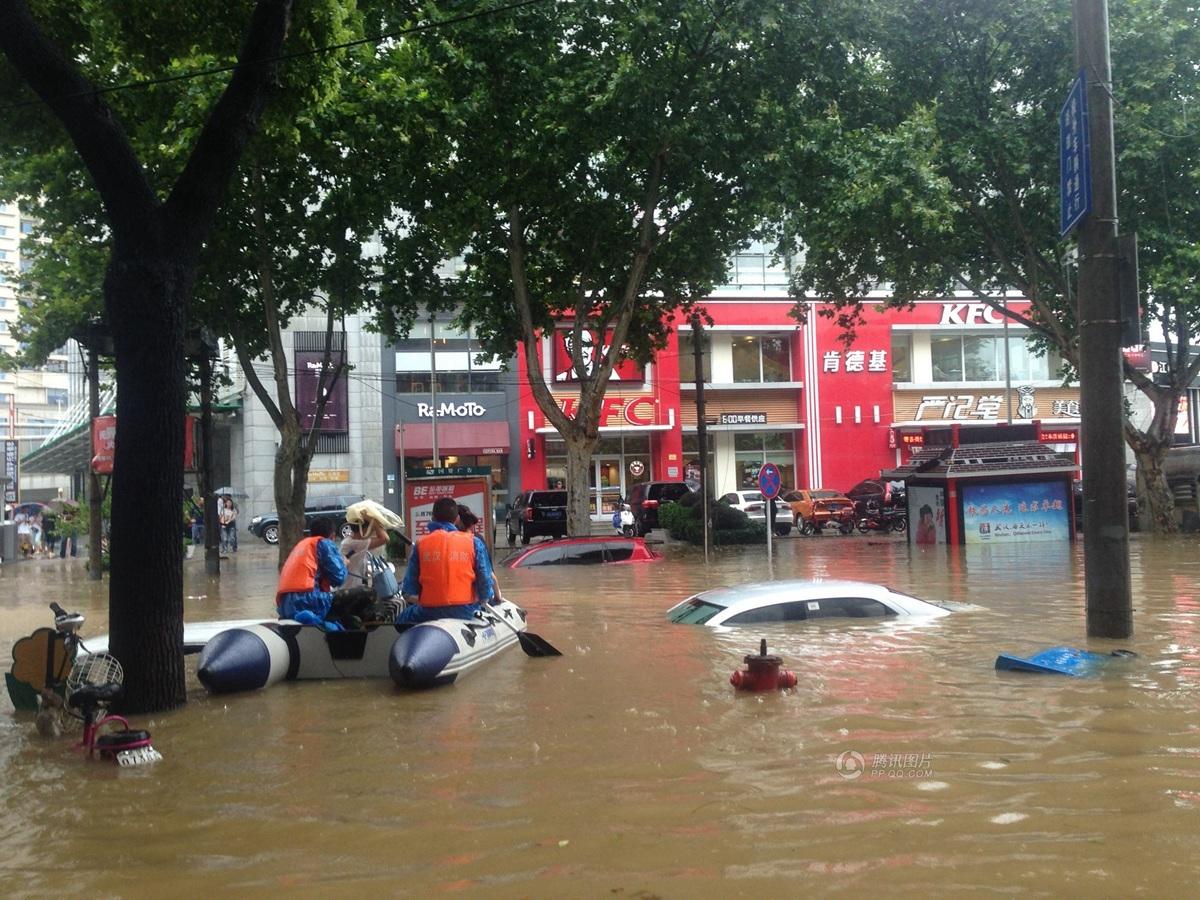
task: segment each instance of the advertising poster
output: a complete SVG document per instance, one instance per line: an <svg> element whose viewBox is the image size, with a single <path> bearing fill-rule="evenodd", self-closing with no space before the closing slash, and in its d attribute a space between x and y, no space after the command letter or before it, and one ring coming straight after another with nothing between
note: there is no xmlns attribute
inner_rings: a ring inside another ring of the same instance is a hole
<svg viewBox="0 0 1200 900"><path fill-rule="evenodd" d="M92 421L91 426L92 457L91 462L92 471L101 475L111 475L113 471L117 428L117 418L113 415L96 416ZM184 446L184 471L195 471L197 467L195 450L196 444L195 433L199 424L197 417L189 415L185 417Z"/></svg>
<svg viewBox="0 0 1200 900"><path fill-rule="evenodd" d="M571 329L558 329L555 335L554 360L554 381L559 382L576 382L581 380L573 362L573 334ZM597 344L599 330L584 328L582 332L582 341L580 353L585 372L588 376L600 362L600 355L611 353L611 329L604 331L603 343ZM610 380L614 382L627 382L640 384L645 381L644 369L634 360L622 359L615 364Z"/></svg>
<svg viewBox="0 0 1200 900"><path fill-rule="evenodd" d="M324 358L324 352L296 351L295 356L295 405L302 418L302 427L307 430L312 427L318 404L317 390ZM325 388L329 393L318 430L322 433L344 433L348 431L348 377L344 370L333 380L331 389L328 383L340 367L344 366L344 353L336 350L330 353L330 372L327 376Z"/></svg>
<svg viewBox="0 0 1200 900"><path fill-rule="evenodd" d="M1061 481L1027 483L978 485L962 484L963 518L966 544L971 545L1043 541L1070 540L1070 510L1066 484Z"/></svg>
<svg viewBox="0 0 1200 900"><path fill-rule="evenodd" d="M919 486L910 485L907 489L909 528L915 544L947 544L945 504L945 491L942 487Z"/></svg>
<svg viewBox="0 0 1200 900"><path fill-rule="evenodd" d="M409 536L414 542L418 542L429 533L427 527L432 518L433 503L441 497L452 497L457 504L466 506L479 518L474 532L483 539L489 550L494 556L490 477L448 477L444 478L409 478L405 485L405 509Z"/></svg>

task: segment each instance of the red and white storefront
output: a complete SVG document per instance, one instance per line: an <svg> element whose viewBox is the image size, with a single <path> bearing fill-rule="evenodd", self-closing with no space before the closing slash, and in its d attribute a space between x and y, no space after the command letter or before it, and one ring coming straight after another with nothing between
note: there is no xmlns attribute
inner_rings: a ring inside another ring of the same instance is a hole
<svg viewBox="0 0 1200 900"><path fill-rule="evenodd" d="M810 303L807 323L799 327L790 315L794 301L784 297L725 299L715 295L702 305L715 323L704 330L708 348L703 359L711 470L716 494L754 486L758 468L768 460L780 467L786 486L844 489L907 460L907 447L921 444L925 428L948 425L1040 421L1048 442L1078 457L1079 397L1077 388L1062 388L1054 378L1055 362L1029 355L1022 328L1011 323L1006 334L1002 315L982 303L956 299L918 302L913 310L878 310L868 302L852 343L844 344L836 319L821 315L822 304ZM671 334L666 349L644 369L628 362L619 366L605 399L600 442L593 459L594 514L605 516L635 481L680 480L692 474L697 462L695 369L690 327L686 322ZM534 402L521 355L520 376L521 488L550 487L565 478L565 447ZM563 409L570 411L579 396L562 330L543 340L543 374ZM1011 301L1013 310L1026 310L1027 302Z"/></svg>

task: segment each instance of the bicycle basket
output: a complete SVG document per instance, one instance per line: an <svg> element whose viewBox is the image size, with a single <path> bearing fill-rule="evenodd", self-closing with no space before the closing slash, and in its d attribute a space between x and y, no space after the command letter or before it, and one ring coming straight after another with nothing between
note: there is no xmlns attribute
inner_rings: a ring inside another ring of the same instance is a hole
<svg viewBox="0 0 1200 900"><path fill-rule="evenodd" d="M88 685L119 684L123 683L123 668L116 658L105 652L97 652L78 657L68 676L66 684L68 699L74 691Z"/></svg>

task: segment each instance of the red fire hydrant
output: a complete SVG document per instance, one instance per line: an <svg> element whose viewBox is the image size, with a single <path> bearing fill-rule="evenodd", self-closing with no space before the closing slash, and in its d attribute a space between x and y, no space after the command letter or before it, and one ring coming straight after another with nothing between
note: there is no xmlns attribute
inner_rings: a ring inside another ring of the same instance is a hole
<svg viewBox="0 0 1200 900"><path fill-rule="evenodd" d="M767 691L794 687L797 683L797 678L794 672L781 669L782 657L767 654L766 639L761 639L759 654L745 656L744 661L748 667L744 670L737 670L730 676L730 683L739 690L754 691Z"/></svg>

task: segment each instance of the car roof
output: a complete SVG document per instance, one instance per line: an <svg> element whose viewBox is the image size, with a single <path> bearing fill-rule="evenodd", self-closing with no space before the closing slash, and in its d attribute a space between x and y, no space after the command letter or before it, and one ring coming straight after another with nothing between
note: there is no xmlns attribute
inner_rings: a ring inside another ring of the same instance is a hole
<svg viewBox="0 0 1200 900"><path fill-rule="evenodd" d="M878 600L901 614L943 615L946 610L934 604L893 590L883 585L853 580L786 580L727 586L698 593L686 601L697 600L727 609L735 607L740 611L778 603L820 599L832 596L855 596Z"/></svg>

